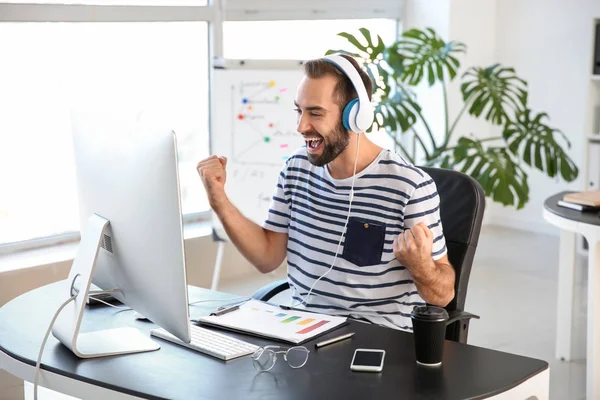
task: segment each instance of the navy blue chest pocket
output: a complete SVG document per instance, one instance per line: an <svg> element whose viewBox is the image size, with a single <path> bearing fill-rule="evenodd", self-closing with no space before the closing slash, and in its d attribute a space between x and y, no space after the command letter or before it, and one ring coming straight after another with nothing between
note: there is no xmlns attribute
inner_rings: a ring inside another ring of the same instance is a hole
<svg viewBox="0 0 600 400"><path fill-rule="evenodd" d="M343 251L342 255L344 259L358 266L378 265L381 261L383 248L385 239L385 224L374 224L370 222L363 221L357 218L350 218L348 223Z"/></svg>

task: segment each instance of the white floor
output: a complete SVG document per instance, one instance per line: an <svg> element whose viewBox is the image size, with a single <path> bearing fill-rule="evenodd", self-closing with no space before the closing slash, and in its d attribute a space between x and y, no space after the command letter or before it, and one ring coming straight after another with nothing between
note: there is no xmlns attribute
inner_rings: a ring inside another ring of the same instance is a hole
<svg viewBox="0 0 600 400"><path fill-rule="evenodd" d="M587 268L586 257L578 257L576 280L578 284L575 294L575 301L580 311L575 318L575 339L579 342L578 353L582 355L582 359L568 363L554 359L556 327L558 256L559 238L499 228L487 228L481 238L469 284L466 307L467 311L480 315L483 319L472 322L468 343L545 360L550 363L550 398L558 400L585 399L585 348Z"/></svg>
<svg viewBox="0 0 600 400"><path fill-rule="evenodd" d="M554 359L554 343L556 327L556 303L557 279L558 237L539 235L497 227L486 227L483 231L470 279L466 310L479 315L483 319L472 321L468 343L475 345L547 360L550 364L551 372L550 398L554 400L585 400L585 360L566 363ZM285 270L267 275L256 275L251 278L235 282L224 282L218 287L221 291L243 295L249 295L264 284L285 277ZM580 343L584 344L586 298L584 293L586 272L585 258L580 258L577 273L579 287L576 293L576 302L581 305L576 324L576 337ZM0 371L0 400L19 400L23 398L23 386L5 373Z"/></svg>

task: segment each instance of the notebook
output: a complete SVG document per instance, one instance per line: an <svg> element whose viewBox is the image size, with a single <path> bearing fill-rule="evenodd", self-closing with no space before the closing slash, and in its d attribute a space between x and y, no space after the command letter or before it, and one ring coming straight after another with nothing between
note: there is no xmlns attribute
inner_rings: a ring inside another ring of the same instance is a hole
<svg viewBox="0 0 600 400"><path fill-rule="evenodd" d="M588 191L571 193L567 194L562 199L567 202L579 204L596 207L600 206L600 190L594 190L592 191Z"/></svg>
<svg viewBox="0 0 600 400"><path fill-rule="evenodd" d="M263 302L255 300L250 300L234 311L218 316L207 316L199 318L197 322L204 324L234 331L240 332L293 344L300 344L347 324L347 318L315 313L293 309L285 309Z"/></svg>
<svg viewBox="0 0 600 400"><path fill-rule="evenodd" d="M584 212L589 211L600 211L600 206L596 207L597 206L591 206L580 204L568 202L566 202L562 200L558 200L557 205L562 207Z"/></svg>

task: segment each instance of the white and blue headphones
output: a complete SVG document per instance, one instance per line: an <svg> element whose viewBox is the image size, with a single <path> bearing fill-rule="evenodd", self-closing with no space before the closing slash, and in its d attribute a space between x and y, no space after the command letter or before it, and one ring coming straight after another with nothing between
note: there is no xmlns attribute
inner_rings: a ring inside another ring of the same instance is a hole
<svg viewBox="0 0 600 400"><path fill-rule="evenodd" d="M365 131L372 125L374 117L374 110L368 96L367 91L358 72L350 61L338 54L332 54L321 59L334 65L348 77L356 90L358 97L351 100L345 107L342 114L342 121L345 128L356 133L360 133Z"/></svg>

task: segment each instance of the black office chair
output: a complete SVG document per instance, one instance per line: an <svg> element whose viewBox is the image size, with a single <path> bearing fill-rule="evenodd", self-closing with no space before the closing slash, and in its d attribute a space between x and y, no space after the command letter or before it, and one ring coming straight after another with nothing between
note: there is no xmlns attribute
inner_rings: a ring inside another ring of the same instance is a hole
<svg viewBox="0 0 600 400"><path fill-rule="evenodd" d="M482 188L476 180L465 174L453 170L427 167L420 167L429 174L436 184L440 199L440 212L448 254L449 261L453 265L456 274L454 299L445 307L449 314L450 318L446 333L446 339L466 344L470 319L480 317L464 311L467 289L472 265L479 237L485 206L485 196ZM286 279L266 285L253 295L254 299L268 301L276 295L288 289L289 285Z"/></svg>

